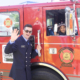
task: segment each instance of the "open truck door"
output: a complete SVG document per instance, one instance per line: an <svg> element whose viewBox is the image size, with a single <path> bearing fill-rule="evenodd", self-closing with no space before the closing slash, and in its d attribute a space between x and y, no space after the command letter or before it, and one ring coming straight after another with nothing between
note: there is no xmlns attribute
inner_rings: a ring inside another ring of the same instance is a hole
<svg viewBox="0 0 80 80"><path fill-rule="evenodd" d="M11 79L7 76L9 76L9 74L13 61L13 53L7 54L5 54L4 50L7 43L9 42L12 30L15 28L19 29L19 33L21 36L22 32L21 30L23 29L22 25L23 27L23 7L21 6L11 6L5 7L7 6L3 7L0 7L0 79L3 80Z"/></svg>

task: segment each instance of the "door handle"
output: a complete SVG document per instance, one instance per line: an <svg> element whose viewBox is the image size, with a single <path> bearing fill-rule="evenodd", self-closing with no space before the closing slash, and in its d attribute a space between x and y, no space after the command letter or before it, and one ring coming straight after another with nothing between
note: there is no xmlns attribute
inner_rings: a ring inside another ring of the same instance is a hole
<svg viewBox="0 0 80 80"><path fill-rule="evenodd" d="M38 30L38 45L40 45L40 30ZM39 48L38 51L38 55L40 58L41 54Z"/></svg>

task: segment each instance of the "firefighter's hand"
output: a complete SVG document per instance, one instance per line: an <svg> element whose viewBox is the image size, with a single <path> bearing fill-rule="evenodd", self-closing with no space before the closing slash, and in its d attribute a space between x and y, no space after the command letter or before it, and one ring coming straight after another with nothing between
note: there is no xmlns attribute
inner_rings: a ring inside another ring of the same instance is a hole
<svg viewBox="0 0 80 80"><path fill-rule="evenodd" d="M18 34L19 30L15 29L12 31L11 38L11 42L13 42L20 36Z"/></svg>
<svg viewBox="0 0 80 80"><path fill-rule="evenodd" d="M40 45L37 45L37 50L41 50L42 49Z"/></svg>

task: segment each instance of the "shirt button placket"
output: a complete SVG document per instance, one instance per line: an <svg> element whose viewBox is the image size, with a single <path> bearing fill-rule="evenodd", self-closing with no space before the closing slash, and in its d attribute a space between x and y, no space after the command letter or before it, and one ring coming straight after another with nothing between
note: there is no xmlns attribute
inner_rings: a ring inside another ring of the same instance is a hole
<svg viewBox="0 0 80 80"><path fill-rule="evenodd" d="M30 57L29 57L30 59L32 58ZM30 64L29 67L31 66ZM31 54L31 53L30 52L30 54Z"/></svg>
<svg viewBox="0 0 80 80"><path fill-rule="evenodd" d="M26 62L26 68L27 66L27 61ZM26 55L26 60L27 58L27 57ZM27 54L27 52L25 53Z"/></svg>

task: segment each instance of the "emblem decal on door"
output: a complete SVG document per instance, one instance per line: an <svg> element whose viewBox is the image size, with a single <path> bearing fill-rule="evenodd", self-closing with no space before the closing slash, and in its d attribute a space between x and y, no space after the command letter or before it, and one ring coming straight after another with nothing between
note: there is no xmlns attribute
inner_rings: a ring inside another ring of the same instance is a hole
<svg viewBox="0 0 80 80"><path fill-rule="evenodd" d="M74 54L72 49L70 48L65 48L67 47L63 48L60 50L60 59L63 63L62 62L62 66L67 67L72 67L71 61L72 62L74 58Z"/></svg>
<svg viewBox="0 0 80 80"><path fill-rule="evenodd" d="M8 28L12 26L13 22L12 21L10 18L6 18L4 21L4 25Z"/></svg>

